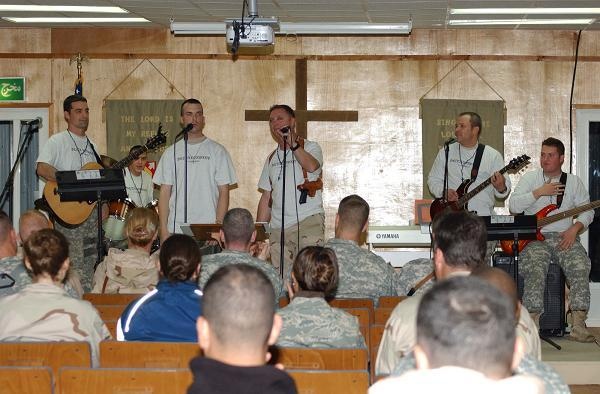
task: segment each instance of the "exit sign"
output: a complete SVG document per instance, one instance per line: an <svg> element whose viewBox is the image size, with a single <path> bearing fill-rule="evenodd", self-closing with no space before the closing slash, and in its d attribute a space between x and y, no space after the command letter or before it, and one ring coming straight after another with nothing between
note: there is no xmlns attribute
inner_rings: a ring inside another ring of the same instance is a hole
<svg viewBox="0 0 600 394"><path fill-rule="evenodd" d="M25 101L25 77L0 77L0 101Z"/></svg>

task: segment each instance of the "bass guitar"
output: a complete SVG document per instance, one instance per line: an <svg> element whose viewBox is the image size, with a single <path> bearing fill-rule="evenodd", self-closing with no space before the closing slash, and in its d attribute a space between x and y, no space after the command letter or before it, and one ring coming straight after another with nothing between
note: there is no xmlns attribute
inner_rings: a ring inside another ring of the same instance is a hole
<svg viewBox="0 0 600 394"><path fill-rule="evenodd" d="M468 179L462 182L456 191L459 197L457 201L449 201L443 198L438 198L433 201L430 207L430 215L432 219L439 214L447 210L453 210L455 211L464 210L469 200L491 184L492 177L489 178L473 189L467 192L468 188L473 184L474 180ZM530 163L530 157L527 155L522 155L512 159L507 165L498 171L501 175L510 170L518 171Z"/></svg>
<svg viewBox="0 0 600 394"><path fill-rule="evenodd" d="M62 202L57 191L57 185L56 181L47 181L43 193L42 201L36 205L45 207L56 221L65 227L74 227L84 222L90 215L95 208L96 202ZM166 133L162 133L162 125L159 125L156 135L148 140L143 146L130 152L126 157L114 164L111 168L123 169L141 154L147 151L152 150L166 143ZM101 169L103 166L95 162L91 162L84 165L81 169L88 170Z"/></svg>
<svg viewBox="0 0 600 394"><path fill-rule="evenodd" d="M600 207L600 200L596 200L596 201L549 216L547 215L551 212L559 208L556 204L551 204L543 208L536 213L537 221L537 240L543 241L545 238L541 232L541 228L552 223L562 220L569 217L573 217L588 210L593 210ZM513 255L512 247L514 242L510 240L501 240L501 247L504 252L509 255ZM521 252L526 245L533 240L518 240L518 251Z"/></svg>

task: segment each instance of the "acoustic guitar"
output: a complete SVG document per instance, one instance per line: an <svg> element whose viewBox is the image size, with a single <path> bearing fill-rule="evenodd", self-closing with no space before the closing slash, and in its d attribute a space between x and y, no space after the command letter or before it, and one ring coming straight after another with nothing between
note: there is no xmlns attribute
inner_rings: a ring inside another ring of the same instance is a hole
<svg viewBox="0 0 600 394"><path fill-rule="evenodd" d="M74 227L84 222L90 215L96 206L96 202L62 202L57 191L57 185L56 181L47 181L43 193L42 202L36 205L46 207L55 220L65 227ZM166 143L166 133L162 133L162 125L159 125L156 135L148 140L143 146L132 151L124 158L114 164L111 168L123 169L141 154L147 151L152 150ZM91 162L84 165L81 169L88 170L101 169L103 166L95 162Z"/></svg>
<svg viewBox="0 0 600 394"><path fill-rule="evenodd" d="M459 197L457 201L449 201L443 198L438 198L433 201L430 207L430 215L433 220L438 214L447 210L453 210L455 211L464 210L469 200L491 184L492 177L489 178L476 187L472 190L468 192L467 191L474 181L470 179L463 181L456 191ZM530 163L530 157L527 155L522 155L512 159L507 165L498 171L501 175L510 170L518 171Z"/></svg>
<svg viewBox="0 0 600 394"><path fill-rule="evenodd" d="M573 217L588 210L593 210L600 207L600 200L596 200L596 201L549 216L547 215L551 212L559 208L556 204L551 204L543 208L536 213L537 221L537 240L543 241L545 238L541 232L542 227L569 217ZM509 255L513 254L512 245L513 247L513 241L509 240L501 240L501 247L504 252ZM518 250L519 254L527 244L533 240L518 240Z"/></svg>

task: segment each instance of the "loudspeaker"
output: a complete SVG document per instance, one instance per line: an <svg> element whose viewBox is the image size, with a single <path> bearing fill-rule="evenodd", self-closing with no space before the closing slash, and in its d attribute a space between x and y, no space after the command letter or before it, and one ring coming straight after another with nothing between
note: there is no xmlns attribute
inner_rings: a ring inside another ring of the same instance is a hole
<svg viewBox="0 0 600 394"><path fill-rule="evenodd" d="M551 263L549 266L544 293L544 312L540 318L540 333L544 336L564 336L566 323L565 320L565 278L563 272L558 264ZM514 270L513 257L502 253L496 253L493 258L494 266L503 270L508 273L511 277L514 277L513 270ZM522 275L518 274L517 286L518 290L519 298L522 299L523 291L525 284ZM518 264L523 264L521 259Z"/></svg>

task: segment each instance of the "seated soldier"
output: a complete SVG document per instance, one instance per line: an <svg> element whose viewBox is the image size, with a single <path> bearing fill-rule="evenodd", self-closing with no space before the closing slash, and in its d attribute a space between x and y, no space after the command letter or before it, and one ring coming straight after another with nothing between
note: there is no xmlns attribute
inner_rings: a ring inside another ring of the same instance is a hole
<svg viewBox="0 0 600 394"><path fill-rule="evenodd" d="M117 339L121 341L152 341L195 342L197 338L195 324L198 317L201 313L200 301L202 293L198 288L196 283L201 259L200 251L195 240L187 235L173 234L162 244L159 256L161 277L155 289L151 291L138 300L132 302L125 310L117 323Z"/></svg>
<svg viewBox="0 0 600 394"><path fill-rule="evenodd" d="M198 340L204 355L193 359L190 365L195 380L188 390L189 394L199 393L208 394L296 394L295 382L285 372L274 367L264 365L270 356L267 352L267 347L275 343L281 326L281 318L275 314L275 305L272 286L268 278L257 268L243 264L233 264L220 269L207 281L202 301L203 315L198 318L197 326Z"/></svg>
<svg viewBox="0 0 600 394"><path fill-rule="evenodd" d="M380 380L369 389L369 394L381 394L420 391L426 392L495 393L544 393L542 383L536 377L512 376L512 370L519 362L523 351L521 342L517 340L515 328L517 321L514 302L499 290L479 278L469 277L452 277L437 284L423 296L418 308L417 323L417 343L414 348L417 370L408 372L401 376Z"/></svg>
<svg viewBox="0 0 600 394"><path fill-rule="evenodd" d="M43 229L32 234L24 244L25 264L33 274L33 283L28 285L18 293L0 298L0 341L87 341L91 347L93 365L98 366L98 346L100 341L112 338L109 332L96 310L89 302L76 299L68 295L62 287L62 282L69 268L68 242L60 232L50 229Z"/></svg>
<svg viewBox="0 0 600 394"><path fill-rule="evenodd" d="M128 245L128 249L123 250L115 248L110 248L106 257L97 267L94 276L92 293L146 293L155 288L158 281L157 253L150 255L151 248L158 235L159 227L159 220L158 215L154 210L146 208L134 208L126 220L126 233Z"/></svg>
<svg viewBox="0 0 600 394"><path fill-rule="evenodd" d="M275 296L277 301L282 294L283 288L281 279L276 269L270 264L259 258L253 257L250 253L250 248L254 244L256 237L255 225L251 214L248 210L241 208L232 208L225 214L220 232L220 238L224 245L224 250L220 253L204 256L202 260L202 265L198 285L202 289L212 274L225 265L242 263L253 266L261 270L270 279L275 291ZM263 248L263 252L268 252L268 243L267 248Z"/></svg>
<svg viewBox="0 0 600 394"><path fill-rule="evenodd" d="M359 241L362 233L368 229L369 205L364 199L357 195L350 195L341 200L335 220L335 237L327 241L325 246L334 250L337 257L339 272L339 282L335 294L335 298L372 298L376 306L380 296L389 296L397 294L394 288L394 268L379 256L359 246Z"/></svg>
<svg viewBox="0 0 600 394"><path fill-rule="evenodd" d="M332 249L316 246L309 246L301 250L293 263L291 278L291 286L288 290L291 300L290 304L280 310L279 314L283 320L283 327L276 345L287 347L355 348L362 348L366 347L364 339L359 329L357 318L340 309L331 307L324 298L332 294L336 287L338 278L338 268L335 254Z"/></svg>

